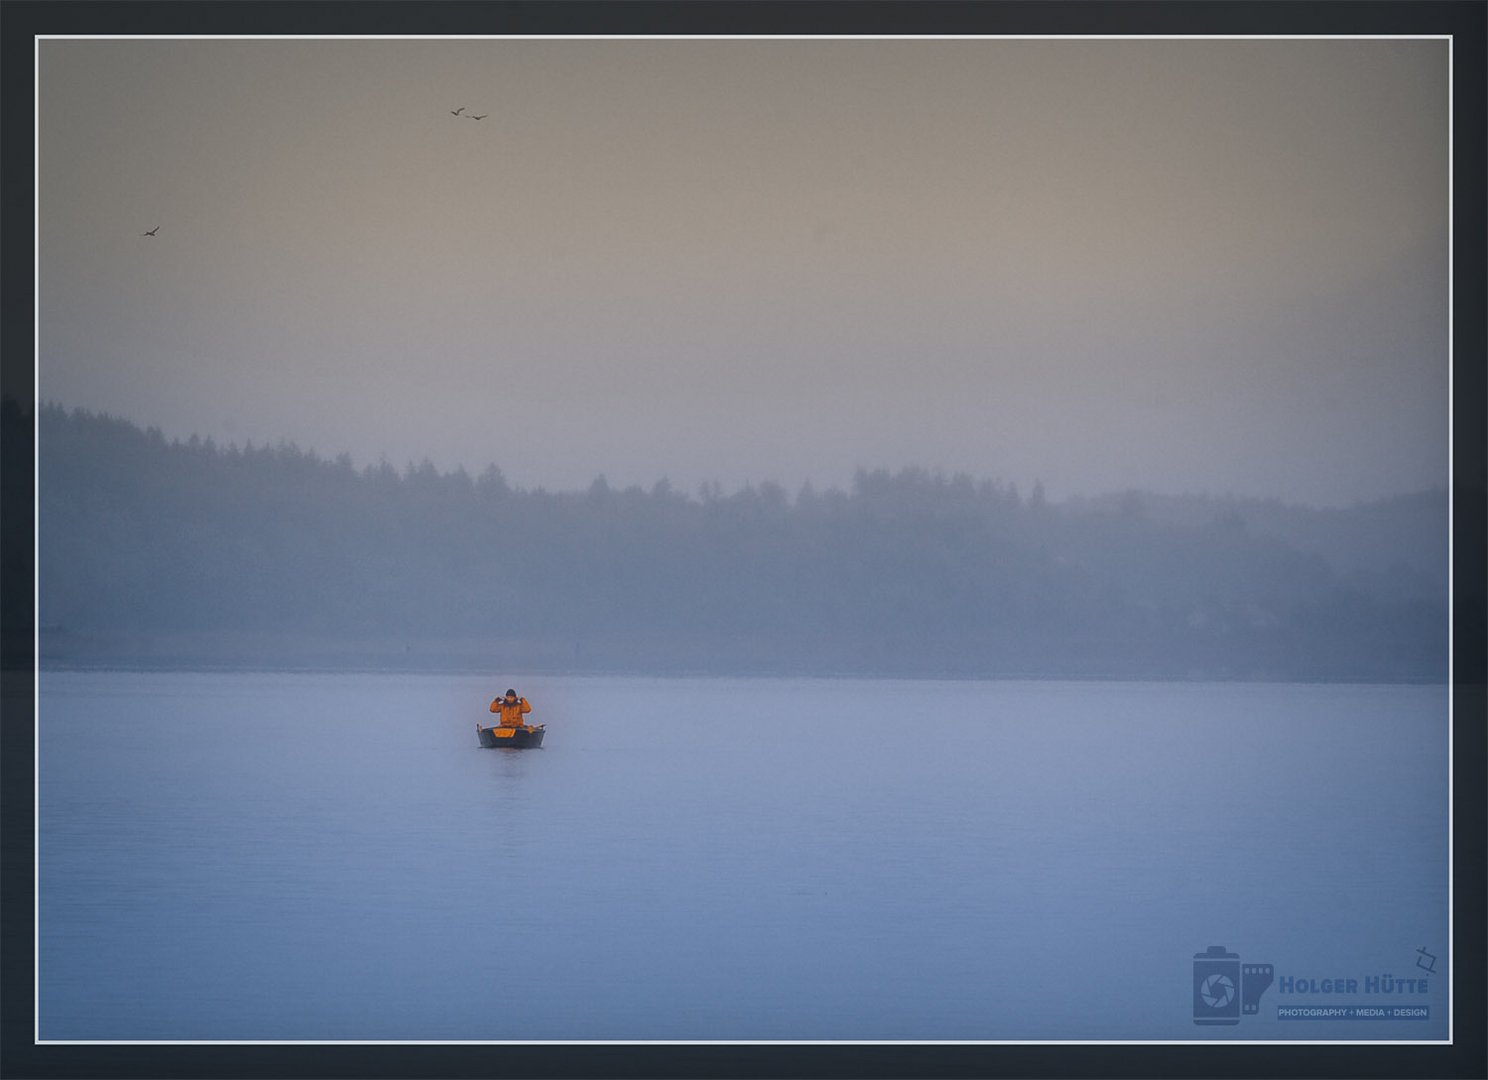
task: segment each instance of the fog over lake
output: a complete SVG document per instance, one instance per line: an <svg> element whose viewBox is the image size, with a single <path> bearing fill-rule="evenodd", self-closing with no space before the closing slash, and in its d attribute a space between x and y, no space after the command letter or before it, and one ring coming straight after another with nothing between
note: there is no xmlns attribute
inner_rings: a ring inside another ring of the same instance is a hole
<svg viewBox="0 0 1488 1080"><path fill-rule="evenodd" d="M178 40L39 40L36 401L3 401L6 488L37 484L39 1033L45 1039L566 1040L1445 1039L1448 1020L1448 51L1446 40ZM480 749L475 728L508 685L527 696L547 734L540 750Z"/></svg>

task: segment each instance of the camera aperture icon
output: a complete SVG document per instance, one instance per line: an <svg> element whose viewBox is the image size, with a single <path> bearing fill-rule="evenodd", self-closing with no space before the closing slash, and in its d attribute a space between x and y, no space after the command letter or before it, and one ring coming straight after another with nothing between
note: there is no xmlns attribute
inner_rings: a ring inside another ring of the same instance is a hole
<svg viewBox="0 0 1488 1080"><path fill-rule="evenodd" d="M1224 1008L1233 1000L1236 992L1234 984L1227 975L1215 973L1204 979L1201 985L1200 992L1203 1001L1209 1008L1216 1009Z"/></svg>

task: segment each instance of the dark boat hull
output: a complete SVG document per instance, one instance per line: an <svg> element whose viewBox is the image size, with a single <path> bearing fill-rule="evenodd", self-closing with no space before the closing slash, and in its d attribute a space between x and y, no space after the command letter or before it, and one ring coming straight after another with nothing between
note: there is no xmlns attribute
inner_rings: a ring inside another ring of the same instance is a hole
<svg viewBox="0 0 1488 1080"><path fill-rule="evenodd" d="M512 749L541 747L544 733L544 725L526 726L518 728L483 727L477 726L480 744L484 748L499 748Z"/></svg>

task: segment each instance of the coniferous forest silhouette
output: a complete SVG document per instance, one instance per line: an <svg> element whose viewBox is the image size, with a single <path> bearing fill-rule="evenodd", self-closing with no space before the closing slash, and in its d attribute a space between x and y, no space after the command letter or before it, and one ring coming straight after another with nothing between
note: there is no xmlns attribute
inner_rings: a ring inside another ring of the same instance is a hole
<svg viewBox="0 0 1488 1080"><path fill-rule="evenodd" d="M848 490L751 485L740 490L610 487L603 478L571 493L514 487L495 465L476 475L428 464L358 466L288 444L222 447L198 438L172 440L122 419L45 404L38 409L39 615L42 666L480 669L659 673L1438 681L1447 678L1447 497L1440 489L1332 510L1264 500L1132 491L1056 503L1007 481L922 471L860 471ZM30 428L17 403L7 400L7 432Z"/></svg>

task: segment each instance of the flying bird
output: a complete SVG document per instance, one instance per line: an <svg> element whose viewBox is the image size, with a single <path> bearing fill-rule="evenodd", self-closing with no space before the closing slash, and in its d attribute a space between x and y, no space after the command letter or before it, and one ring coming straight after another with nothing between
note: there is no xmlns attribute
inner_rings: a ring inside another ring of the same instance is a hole
<svg viewBox="0 0 1488 1080"><path fill-rule="evenodd" d="M158 233L160 226L157 226L150 230L141 234L143 236L148 236L153 237Z"/></svg>
<svg viewBox="0 0 1488 1080"><path fill-rule="evenodd" d="M451 115L459 116L465 108L463 105L455 110L451 110Z"/></svg>
<svg viewBox="0 0 1488 1080"><path fill-rule="evenodd" d="M481 120L490 114L485 114L475 115L473 114L468 117L474 120Z"/></svg>

